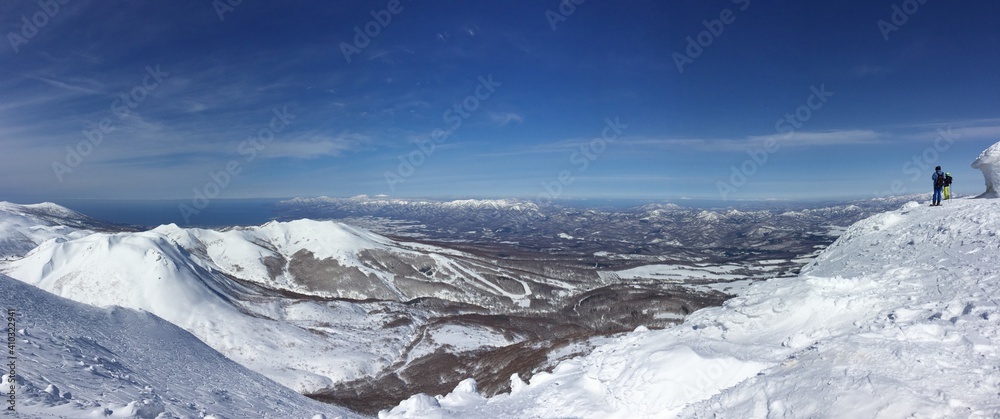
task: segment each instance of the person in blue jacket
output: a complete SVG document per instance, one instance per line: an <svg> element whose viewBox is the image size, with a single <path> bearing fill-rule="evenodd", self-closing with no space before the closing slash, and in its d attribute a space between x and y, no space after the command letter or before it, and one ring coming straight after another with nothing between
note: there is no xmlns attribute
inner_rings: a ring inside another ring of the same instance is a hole
<svg viewBox="0 0 1000 419"><path fill-rule="evenodd" d="M945 174L941 171L941 166L937 166L934 173L932 174L932 178L934 189L931 206L941 206L942 194L945 182Z"/></svg>

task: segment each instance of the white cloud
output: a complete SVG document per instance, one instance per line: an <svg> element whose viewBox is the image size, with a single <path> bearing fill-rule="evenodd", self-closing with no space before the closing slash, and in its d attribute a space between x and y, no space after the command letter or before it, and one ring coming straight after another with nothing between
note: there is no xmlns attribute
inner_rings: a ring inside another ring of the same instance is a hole
<svg viewBox="0 0 1000 419"><path fill-rule="evenodd" d="M782 147L830 146L856 144L874 144L884 140L885 135L871 130L844 130L840 131L814 132L804 131L789 133L750 136L738 139L728 138L644 138L640 137L624 138L618 143L632 146L647 147L682 148L701 151L720 152L733 152L746 150L748 146L763 144L772 140Z"/></svg>
<svg viewBox="0 0 1000 419"><path fill-rule="evenodd" d="M335 137L319 136L308 139L295 139L286 141L276 140L270 144L260 153L261 157L270 158L292 158L309 159L322 157L339 156L342 152L354 149L364 143L368 142L368 137L355 133L345 133Z"/></svg>
<svg viewBox="0 0 1000 419"><path fill-rule="evenodd" d="M499 124L500 126L504 126L512 122L522 123L524 119L521 115L511 112L490 112L489 115L490 119L495 123Z"/></svg>
<svg viewBox="0 0 1000 419"><path fill-rule="evenodd" d="M902 127L907 133L899 135L900 139L915 141L924 141L936 139L944 133L956 140L967 140L1000 139L1000 119L977 119L962 121L940 122L917 124Z"/></svg>
<svg viewBox="0 0 1000 419"><path fill-rule="evenodd" d="M28 78L41 81L51 86L77 93L96 95L103 95L103 85L96 81L85 79L78 79L75 81L82 81L87 83L72 84L50 78L32 75L27 75ZM88 84L91 86L86 86L82 84Z"/></svg>
<svg viewBox="0 0 1000 419"><path fill-rule="evenodd" d="M987 138L1000 139L1000 126L978 126L976 127L970 127L954 128L952 132L960 138L979 139Z"/></svg>
<svg viewBox="0 0 1000 419"><path fill-rule="evenodd" d="M748 137L749 142L762 143L769 141L776 141L783 147L812 146L826 146L860 144L872 144L880 142L885 136L885 135L872 130L846 130L842 131L816 132L795 132L788 134L777 134L762 136L754 136Z"/></svg>

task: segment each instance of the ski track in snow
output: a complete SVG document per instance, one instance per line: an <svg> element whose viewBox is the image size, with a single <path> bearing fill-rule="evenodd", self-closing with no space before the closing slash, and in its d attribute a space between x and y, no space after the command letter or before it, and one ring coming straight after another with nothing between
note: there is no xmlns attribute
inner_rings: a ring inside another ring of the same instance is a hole
<svg viewBox="0 0 1000 419"><path fill-rule="evenodd" d="M379 414L383 418L559 417L610 418L697 417L899 417L1000 417L1000 200L949 200L943 208L932 208L912 202L895 211L877 215L855 224L795 277L773 279L748 286L744 293L721 306L697 311L678 327L655 331L642 328L599 346L587 355L563 361L551 371L536 374L527 384L512 376L512 392L488 398L479 395L471 378L445 396L416 395Z"/></svg>
<svg viewBox="0 0 1000 419"><path fill-rule="evenodd" d="M528 285L524 281L516 280L523 286L524 294L517 294L511 293L483 277L479 274L457 264L448 259L436 254L430 256L443 266L447 267L459 275L464 278L471 278L475 280L479 288L501 295L508 297L513 301L518 301L526 299L531 296L531 291Z"/></svg>

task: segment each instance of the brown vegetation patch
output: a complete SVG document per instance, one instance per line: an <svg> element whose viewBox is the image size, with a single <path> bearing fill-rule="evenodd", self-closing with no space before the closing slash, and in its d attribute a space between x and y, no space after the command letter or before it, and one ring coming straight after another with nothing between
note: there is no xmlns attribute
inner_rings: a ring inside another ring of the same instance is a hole
<svg viewBox="0 0 1000 419"><path fill-rule="evenodd" d="M629 284L603 287L577 296L556 313L549 312L517 315L496 315L483 312L460 314L432 319L424 328L450 324L478 327L499 331L509 338L526 338L522 342L508 346L458 353L448 353L445 348L406 363L398 362L391 371L378 376L340 383L326 391L308 396L318 400L337 404L371 415L395 406L401 401L416 393L435 395L449 393L463 379L471 377L476 379L480 393L489 396L509 391L511 375L517 373L525 381L535 373L553 367L556 360L549 360L549 354L554 350L595 337L630 331L641 325L652 328L660 328L676 324L677 320L655 318L657 313L671 313L683 315L706 306L721 304L728 296L721 293L697 293L683 288L661 289L654 285ZM458 308L451 303L432 299L409 302L437 308ZM566 355L577 355L588 349L589 345L580 345Z"/></svg>
<svg viewBox="0 0 1000 419"><path fill-rule="evenodd" d="M363 295L369 298L388 300L395 300L398 296L375 276L366 274L356 267L349 267L341 265L336 259L317 259L312 252L303 249L293 254L289 266L289 272L299 284L303 285L308 290L314 292L323 292L338 296L345 297L353 295Z"/></svg>

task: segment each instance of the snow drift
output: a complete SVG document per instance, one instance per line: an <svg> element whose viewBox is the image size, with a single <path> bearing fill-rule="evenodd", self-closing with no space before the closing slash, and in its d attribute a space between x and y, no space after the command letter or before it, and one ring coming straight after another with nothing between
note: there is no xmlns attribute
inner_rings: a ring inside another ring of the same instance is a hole
<svg viewBox="0 0 1000 419"><path fill-rule="evenodd" d="M331 418L357 416L347 410L308 399L228 359L183 330L151 314L122 308L100 309L58 297L4 275L0 275L0 306L16 313L15 363L17 368L15 392L16 410L23 415L52 417L122 417L151 418L241 417L308 418L318 414ZM9 386L5 376L0 391L7 400ZM5 349L5 363L10 360Z"/></svg>
<svg viewBox="0 0 1000 419"><path fill-rule="evenodd" d="M997 142L982 152L978 158L972 164L972 168L981 170L983 174L986 186L986 191L977 198L1000 198L1000 191L996 188L1000 188L1000 142Z"/></svg>
<svg viewBox="0 0 1000 419"><path fill-rule="evenodd" d="M537 373L528 384L512 376L512 393L482 398L469 380L445 396L416 395L379 415L384 418L425 417L591 417L596 418L691 417L994 417L1000 414L1000 307L995 296L1000 295L1000 201L953 200L944 208L922 206L914 202L855 224L798 276L757 283L721 307L699 310L676 328L654 331L641 328L582 357L564 361L550 372Z"/></svg>

